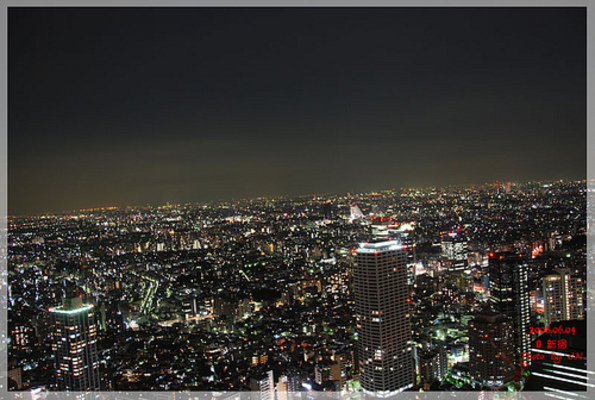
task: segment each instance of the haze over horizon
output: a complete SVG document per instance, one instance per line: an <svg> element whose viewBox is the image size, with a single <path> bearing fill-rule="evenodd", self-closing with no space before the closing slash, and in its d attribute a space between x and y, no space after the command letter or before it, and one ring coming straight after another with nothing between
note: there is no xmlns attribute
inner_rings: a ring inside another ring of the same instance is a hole
<svg viewBox="0 0 595 400"><path fill-rule="evenodd" d="M139 209L148 207L153 208L194 205L201 206L207 204L218 204L223 205L229 203L233 203L259 199L266 200L296 199L310 197L323 197L334 198L348 196L354 196L404 190L425 190L436 189L474 187L488 185L499 185L504 186L518 184L522 185L526 184L566 182L576 182L585 181L585 179L550 179L546 180L518 181L504 181L496 180L491 182L475 183L431 185L404 187L382 188L374 188L366 190L356 191L284 194L272 195L258 195L241 197L215 198L209 200L197 201L185 201L177 202L166 200L160 203L152 203L148 202L133 204L102 204L91 206L26 214L9 214L9 217L23 218L67 214L74 212L97 210L121 209Z"/></svg>
<svg viewBox="0 0 595 400"><path fill-rule="evenodd" d="M586 8L45 8L10 8L8 12L8 97L9 215L30 215L98 207L195 203L252 197L377 191L394 188L479 184L484 182L586 180Z"/></svg>

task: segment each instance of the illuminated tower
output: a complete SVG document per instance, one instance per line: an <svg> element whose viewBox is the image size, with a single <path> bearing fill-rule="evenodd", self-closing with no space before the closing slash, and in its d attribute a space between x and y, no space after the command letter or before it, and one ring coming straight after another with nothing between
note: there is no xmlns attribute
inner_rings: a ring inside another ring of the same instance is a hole
<svg viewBox="0 0 595 400"><path fill-rule="evenodd" d="M509 252L501 252L499 253L490 253L489 258L490 301L495 311L508 317L512 324L514 355L514 362L517 367L522 367L530 364L530 337L529 333L530 315L530 303L527 277L528 267L526 260L522 255Z"/></svg>
<svg viewBox="0 0 595 400"><path fill-rule="evenodd" d="M469 364L470 372L474 380L483 386L495 388L500 387L513 380L516 368L513 362L513 338L510 320L502 314L497 313L487 308L475 315L474 319L469 322Z"/></svg>
<svg viewBox="0 0 595 400"><path fill-rule="evenodd" d="M92 305L83 304L82 297L68 297L63 300L63 306L49 309L52 323L52 347L55 357L55 367L58 389L68 391L92 391L100 389L99 365L96 347L96 326Z"/></svg>
<svg viewBox="0 0 595 400"><path fill-rule="evenodd" d="M411 347L411 328L409 314L406 262L406 255L398 241L382 241L380 242L360 244L356 252L356 264L353 271L353 277L357 324L359 362L360 366L360 380L363 392L373 396L385 397L412 387L414 382L414 365Z"/></svg>

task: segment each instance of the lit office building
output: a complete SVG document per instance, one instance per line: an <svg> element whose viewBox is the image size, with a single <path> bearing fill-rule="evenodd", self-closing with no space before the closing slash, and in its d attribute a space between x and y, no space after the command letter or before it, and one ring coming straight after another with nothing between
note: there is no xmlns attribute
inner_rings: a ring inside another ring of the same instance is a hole
<svg viewBox="0 0 595 400"><path fill-rule="evenodd" d="M496 312L503 314L510 319L512 326L514 353L514 362L517 367L527 367L530 363L530 337L529 333L530 315L530 303L527 278L528 268L526 260L522 255L509 252L490 253L489 262L490 290L490 302Z"/></svg>
<svg viewBox="0 0 595 400"><path fill-rule="evenodd" d="M358 353L360 369L360 380L363 391L369 395L382 397L389 396L412 387L414 380L414 363L411 346L411 327L409 317L408 290L406 283L406 255L398 241L382 241L380 242L360 244L356 252L356 264L353 271L353 276L358 338Z"/></svg>
<svg viewBox="0 0 595 400"><path fill-rule="evenodd" d="M422 384L428 388L430 384L436 381L441 381L447 372L447 360L445 346L438 346L438 348L427 351L423 351L418 354L419 372Z"/></svg>
<svg viewBox="0 0 595 400"><path fill-rule="evenodd" d="M96 347L97 336L97 329L92 305L83 304L81 296L72 298L64 298L62 307L49 308L52 325L52 347L55 358L55 367L58 389L65 391L91 391L100 389L99 364Z"/></svg>
<svg viewBox="0 0 595 400"><path fill-rule="evenodd" d="M468 266L468 242L459 232L451 232L444 235L443 234L441 244L442 256L444 257L445 263L444 267L447 272L463 272Z"/></svg>
<svg viewBox="0 0 595 400"><path fill-rule="evenodd" d="M585 308L583 302L583 278L571 276L569 269L559 269L556 274L550 275L544 278L543 283L544 311L544 315L547 326L553 322L575 319L583 319Z"/></svg>
<svg viewBox="0 0 595 400"><path fill-rule="evenodd" d="M513 362L514 358L512 327L510 320L502 314L486 308L475 315L474 319L469 322L469 367L471 376L479 385L489 388L498 388L513 380L516 368Z"/></svg>

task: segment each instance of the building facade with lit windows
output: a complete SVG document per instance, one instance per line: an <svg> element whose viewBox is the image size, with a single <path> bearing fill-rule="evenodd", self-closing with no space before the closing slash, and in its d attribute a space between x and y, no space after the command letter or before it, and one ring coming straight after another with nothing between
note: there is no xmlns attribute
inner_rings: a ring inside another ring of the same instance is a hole
<svg viewBox="0 0 595 400"><path fill-rule="evenodd" d="M472 378L482 387L493 388L502 387L513 380L516 368L513 363L514 359L512 325L507 317L488 308L476 314L474 319L469 322L469 367Z"/></svg>
<svg viewBox="0 0 595 400"><path fill-rule="evenodd" d="M20 350L29 350L32 346L35 341L36 335L35 329L30 323L26 322L16 322L10 329L11 344L12 348Z"/></svg>
<svg viewBox="0 0 595 400"><path fill-rule="evenodd" d="M427 391L432 383L438 381L442 381L448 370L448 363L446 353L445 345L438 345L435 349L422 351L418 352L418 358L419 374L422 387L424 387Z"/></svg>
<svg viewBox="0 0 595 400"><path fill-rule="evenodd" d="M263 373L256 377L251 378L250 383L250 390L259 393L261 400L275 400L275 393L274 374L272 370L270 370L264 373Z"/></svg>
<svg viewBox="0 0 595 400"><path fill-rule="evenodd" d="M449 272L458 273L462 272L468 268L468 259L469 255L468 250L468 242L460 232L451 232L442 235L441 242L441 249L445 262L445 270Z"/></svg>
<svg viewBox="0 0 595 400"><path fill-rule="evenodd" d="M569 269L559 269L556 274L546 276L543 281L544 315L547 326L553 322L568 320L583 319L585 310L583 302L583 291L584 283L582 278L571 276Z"/></svg>
<svg viewBox="0 0 595 400"><path fill-rule="evenodd" d="M529 332L530 320L530 302L528 284L528 265L526 259L523 255L511 252L498 252L489 254L490 304L497 313L503 314L511 321L513 338L514 354L514 362L517 367L526 367L530 365L530 336Z"/></svg>
<svg viewBox="0 0 595 400"><path fill-rule="evenodd" d="M65 298L62 306L49 309L52 326L52 348L55 358L55 368L58 390L67 391L95 391L100 389L100 383L99 364L96 346L97 338L97 329L94 316L93 305L83 304L81 297Z"/></svg>
<svg viewBox="0 0 595 400"><path fill-rule="evenodd" d="M380 241L371 243L360 244L356 251L356 263L353 270L353 278L357 326L358 342L357 346L360 369L360 381L362 389L368 395L379 397L387 397L412 387L415 379L411 342L412 338L409 310L409 299L407 283L406 255L399 241Z"/></svg>

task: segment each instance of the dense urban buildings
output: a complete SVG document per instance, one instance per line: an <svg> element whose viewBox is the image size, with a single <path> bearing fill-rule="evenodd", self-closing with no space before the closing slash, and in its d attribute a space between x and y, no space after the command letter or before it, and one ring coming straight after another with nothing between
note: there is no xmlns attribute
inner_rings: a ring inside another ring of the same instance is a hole
<svg viewBox="0 0 595 400"><path fill-rule="evenodd" d="M270 398L292 400L309 391L380 394L393 391L520 390L583 390L586 385L571 383L585 375L586 333L580 326L586 315L586 258L587 248L586 181L557 181L391 190L371 193L247 199L233 202L78 210L58 215L12 216L9 221L8 250L8 324L9 388L40 392L83 386L104 391L259 391ZM86 383L66 383L65 377L82 370L92 372ZM452 232L464 242L463 250L450 252L445 240ZM553 326L562 326L572 338L551 337ZM552 362L561 380L546 386ZM568 358L556 364L550 357L561 352ZM451 268L452 261L463 261L462 268ZM74 298L66 283L80 290ZM68 356L64 346L72 346L74 357ZM94 340L97 356L91 356Z"/></svg>

